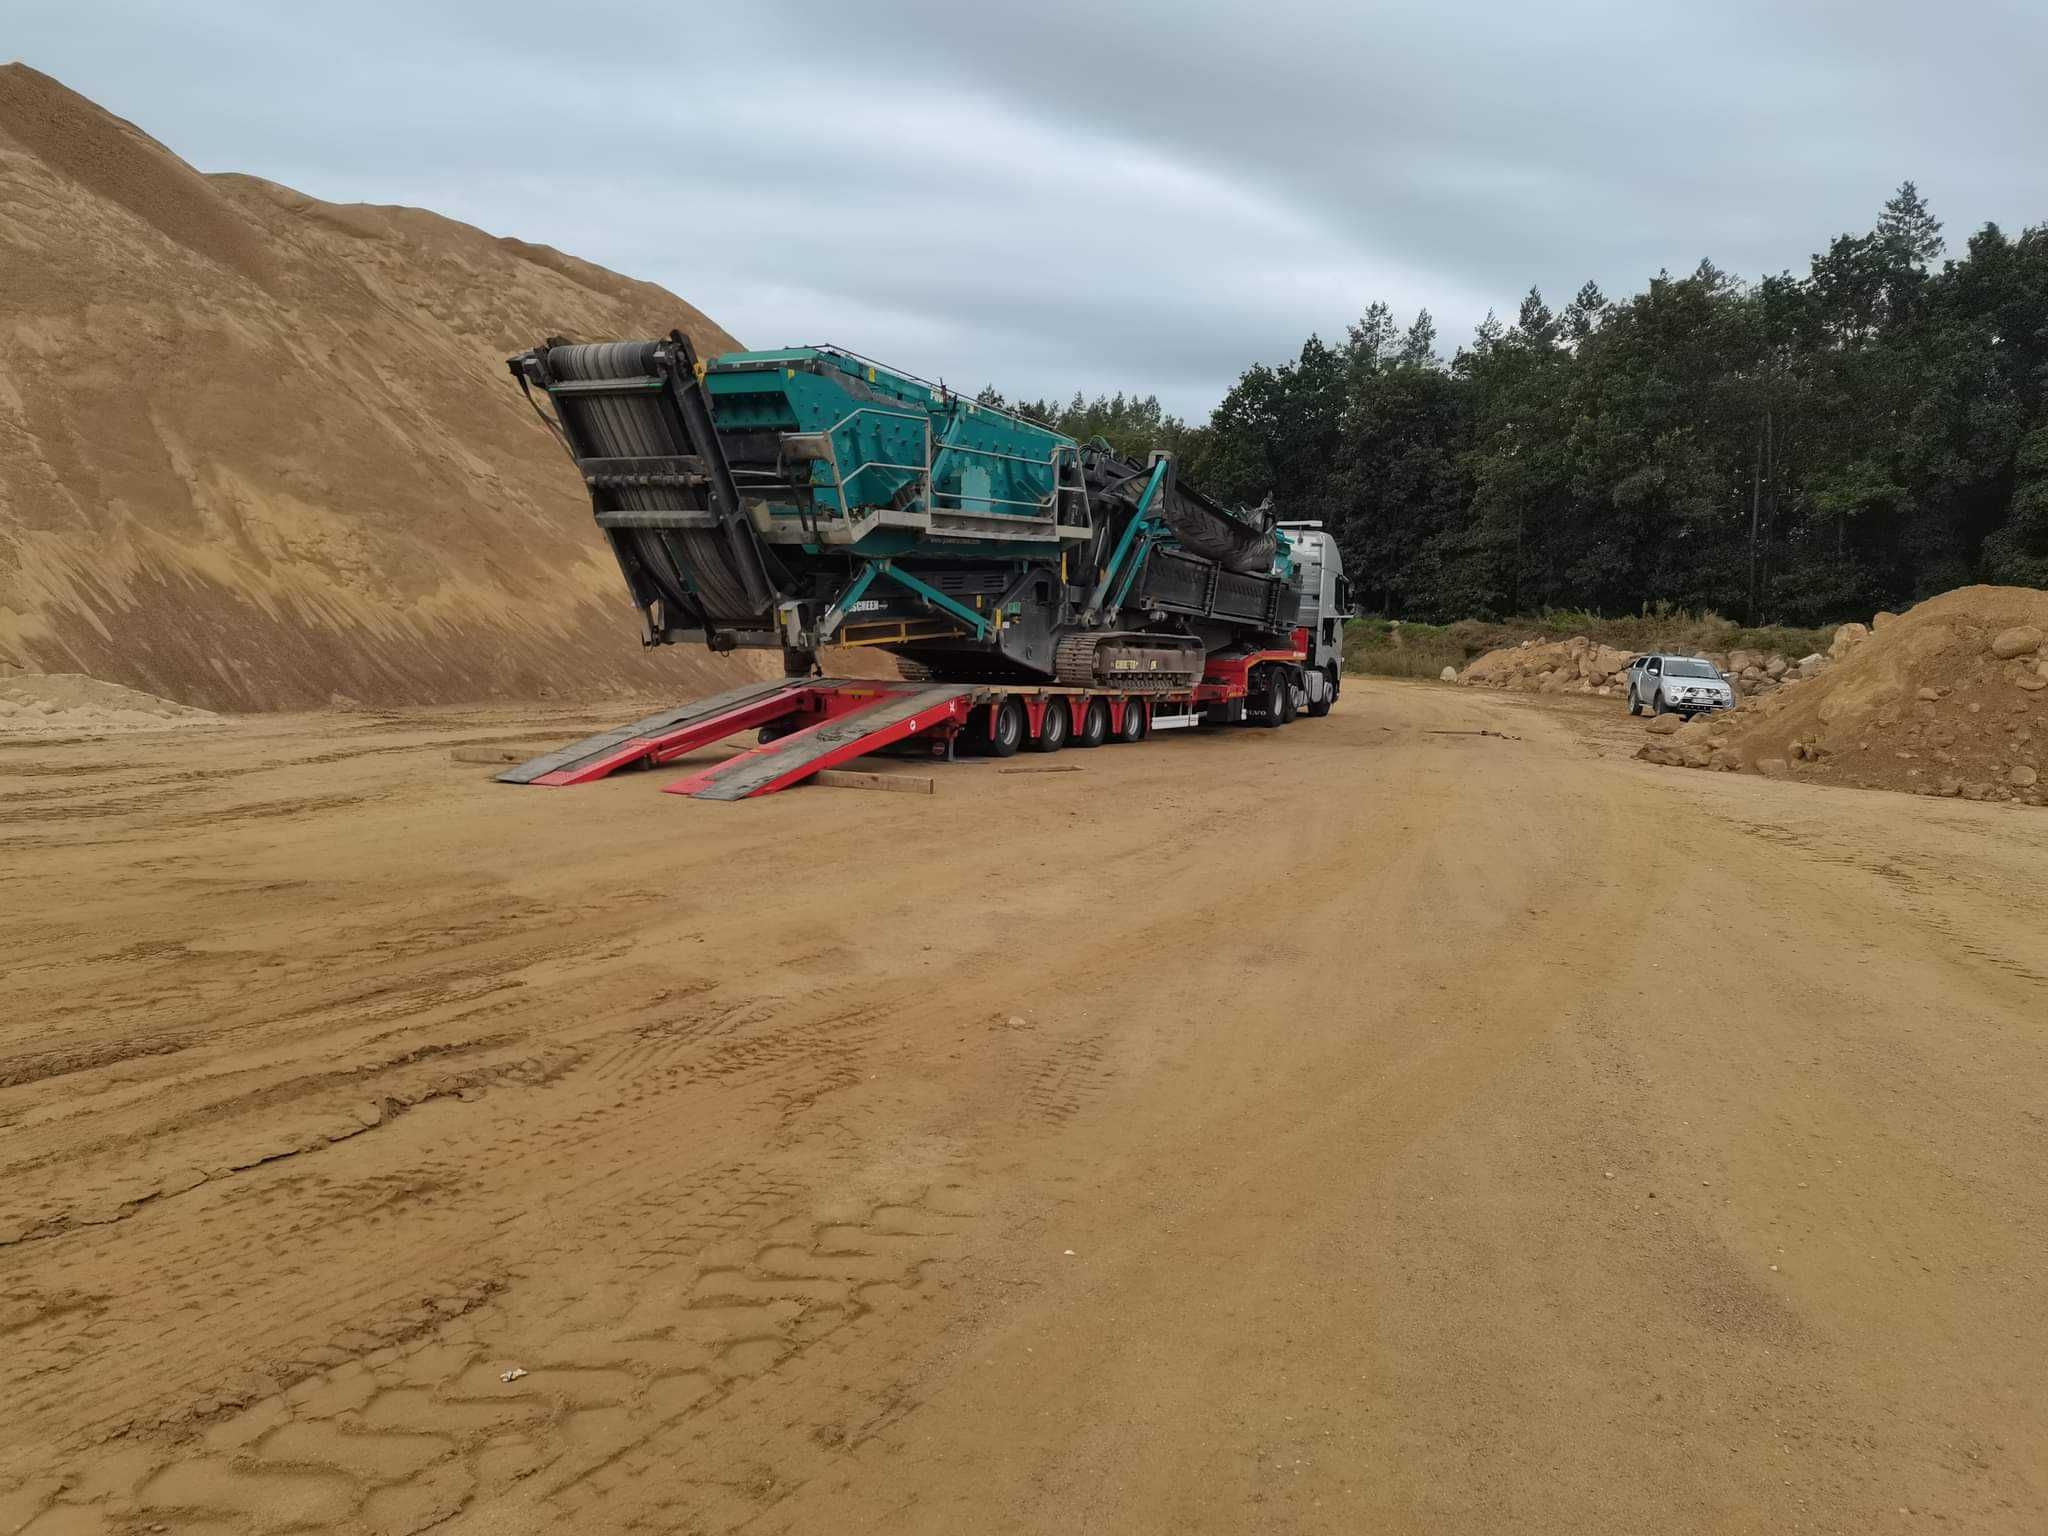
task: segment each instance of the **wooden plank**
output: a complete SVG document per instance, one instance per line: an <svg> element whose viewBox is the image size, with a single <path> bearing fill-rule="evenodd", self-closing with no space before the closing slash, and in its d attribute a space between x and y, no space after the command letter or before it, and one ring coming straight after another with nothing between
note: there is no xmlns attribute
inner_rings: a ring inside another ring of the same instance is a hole
<svg viewBox="0 0 2048 1536"><path fill-rule="evenodd" d="M808 782L833 787L889 791L904 793L933 794L935 790L934 779L930 776L837 769L823 769L810 776Z"/></svg>
<svg viewBox="0 0 2048 1536"><path fill-rule="evenodd" d="M1004 774L1025 774L1066 773L1083 771L1080 764L1051 764L1049 765L1021 765L1001 767L997 771Z"/></svg>

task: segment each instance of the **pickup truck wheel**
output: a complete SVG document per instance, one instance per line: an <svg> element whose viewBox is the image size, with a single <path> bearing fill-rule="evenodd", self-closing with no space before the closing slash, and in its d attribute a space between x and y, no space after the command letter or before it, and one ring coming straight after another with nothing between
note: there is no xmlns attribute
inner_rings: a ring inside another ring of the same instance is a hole
<svg viewBox="0 0 2048 1536"><path fill-rule="evenodd" d="M1628 690L1628 711L1631 716L1640 716L1642 712L1642 706L1631 683Z"/></svg>
<svg viewBox="0 0 2048 1536"><path fill-rule="evenodd" d="M1662 716L1669 712L1661 689L1652 696L1652 711L1655 716Z"/></svg>
<svg viewBox="0 0 2048 1536"><path fill-rule="evenodd" d="M1071 714L1065 698L1057 695L1046 698L1039 733L1031 742L1032 750L1043 753L1057 752L1067 744L1071 729Z"/></svg>

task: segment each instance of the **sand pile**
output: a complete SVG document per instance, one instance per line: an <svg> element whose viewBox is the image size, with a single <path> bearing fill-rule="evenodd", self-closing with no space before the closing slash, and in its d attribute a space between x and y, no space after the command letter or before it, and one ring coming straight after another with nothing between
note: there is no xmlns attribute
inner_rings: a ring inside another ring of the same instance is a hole
<svg viewBox="0 0 2048 1536"><path fill-rule="evenodd" d="M33 70L0 67L0 596L0 664L104 678L193 704L235 709L319 706L338 695L373 705L651 689L686 693L729 684L740 667L679 648L644 654L614 561L595 531L574 468L523 403L502 359L546 336L650 335L680 325L708 352L736 344L701 314L661 288L414 209L328 204L247 176L200 174L143 133Z"/></svg>
<svg viewBox="0 0 2048 1536"><path fill-rule="evenodd" d="M37 674L0 670L0 737L15 734L92 735L219 725L219 715L78 674Z"/></svg>
<svg viewBox="0 0 2048 1536"><path fill-rule="evenodd" d="M1645 747L1639 755L1677 765L1754 771L1837 784L2040 805L2048 798L2048 591L1980 586L1956 590L1920 604L1902 616L1880 615L1876 630L1819 677L1744 704L1731 713L1692 723Z"/></svg>

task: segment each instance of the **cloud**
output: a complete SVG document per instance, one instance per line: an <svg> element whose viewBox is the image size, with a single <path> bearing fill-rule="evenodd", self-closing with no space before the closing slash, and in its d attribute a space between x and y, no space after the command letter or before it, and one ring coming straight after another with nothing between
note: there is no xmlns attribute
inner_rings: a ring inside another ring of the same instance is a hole
<svg viewBox="0 0 2048 1536"><path fill-rule="evenodd" d="M227 0L146 6L19 0L10 37L24 57L149 130L203 168L249 170L329 199L412 202L665 283L752 344L832 339L923 373L1027 395L1135 388L1199 416L1247 363L1287 358L1312 330L1331 338L1376 298L1405 316L1426 303L1453 345L1491 305L1508 314L1531 282L1560 302L1589 277L1616 295L1705 257L1748 275L1800 266L1837 231L1865 227L1898 180L1915 177L1957 237L1988 218L2018 226L2040 217L2048 176L2037 156L2048 112L2028 76L2048 23L2021 4L1988 3L1940 15L1894 0L1825 4L1460 0L1424 5L1043 0L1027 9L920 0L852 5L765 0L734 8L535 4L282 6Z"/></svg>

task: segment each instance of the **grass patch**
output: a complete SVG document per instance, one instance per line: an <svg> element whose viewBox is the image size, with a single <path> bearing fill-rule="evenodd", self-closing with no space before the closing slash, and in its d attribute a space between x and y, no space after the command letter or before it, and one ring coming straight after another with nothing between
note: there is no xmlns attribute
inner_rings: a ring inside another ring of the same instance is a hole
<svg viewBox="0 0 2048 1536"><path fill-rule="evenodd" d="M1778 652L1792 660L1829 649L1834 629L1779 626L1746 628L1711 612L1696 614L1659 605L1655 612L1611 619L1581 611L1555 610L1525 618L1497 622L1469 620L1441 626L1380 618L1353 619L1345 628L1345 671L1372 675L1436 678L1446 664L1461 669L1472 659L1488 651L1518 645L1524 640L1557 641L1579 635L1633 654L1656 651L1679 653L1725 652L1736 648Z"/></svg>

